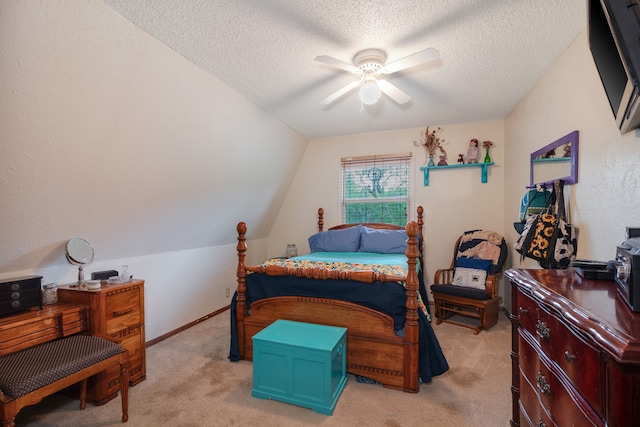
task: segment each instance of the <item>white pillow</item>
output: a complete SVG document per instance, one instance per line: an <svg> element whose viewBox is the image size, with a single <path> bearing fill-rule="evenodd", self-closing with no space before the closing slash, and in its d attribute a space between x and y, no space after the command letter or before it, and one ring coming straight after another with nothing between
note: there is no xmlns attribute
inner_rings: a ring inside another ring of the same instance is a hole
<svg viewBox="0 0 640 427"><path fill-rule="evenodd" d="M463 267L456 267L455 270L453 279L452 284L458 286L462 286L469 287L477 289L486 290L486 285L487 271L480 269L469 268Z"/></svg>

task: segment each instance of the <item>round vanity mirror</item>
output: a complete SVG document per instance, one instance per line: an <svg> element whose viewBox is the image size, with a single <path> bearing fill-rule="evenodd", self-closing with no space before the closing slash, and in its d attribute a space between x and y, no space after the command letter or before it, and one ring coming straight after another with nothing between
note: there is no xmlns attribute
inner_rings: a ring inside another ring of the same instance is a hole
<svg viewBox="0 0 640 427"><path fill-rule="evenodd" d="M84 283L84 278L83 267L91 263L94 257L94 251L90 244L85 240L81 238L74 238L69 240L66 246L66 257L69 263L79 267L78 276L78 284Z"/></svg>

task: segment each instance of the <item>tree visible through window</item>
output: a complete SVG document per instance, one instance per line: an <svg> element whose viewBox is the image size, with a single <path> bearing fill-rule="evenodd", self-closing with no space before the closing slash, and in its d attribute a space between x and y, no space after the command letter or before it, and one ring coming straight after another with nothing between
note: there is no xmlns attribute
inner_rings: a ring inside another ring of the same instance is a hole
<svg viewBox="0 0 640 427"><path fill-rule="evenodd" d="M348 223L377 222L391 223L403 226L407 224L410 205L411 176L410 172L411 160L411 153L397 154L345 158L341 158L342 210L343 222Z"/></svg>

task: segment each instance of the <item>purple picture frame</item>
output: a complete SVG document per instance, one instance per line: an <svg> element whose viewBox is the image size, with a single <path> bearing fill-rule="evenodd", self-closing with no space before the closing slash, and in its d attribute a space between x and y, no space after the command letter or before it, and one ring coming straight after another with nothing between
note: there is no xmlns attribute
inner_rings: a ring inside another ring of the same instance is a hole
<svg viewBox="0 0 640 427"><path fill-rule="evenodd" d="M554 180L564 180L565 185L578 183L578 164L579 142L579 131L576 130L568 134L532 153L530 159L530 189L539 184L548 188L552 186ZM538 182L534 182L534 160L538 159L550 151L561 147L568 143L571 143L570 156L570 176L558 177L553 180Z"/></svg>

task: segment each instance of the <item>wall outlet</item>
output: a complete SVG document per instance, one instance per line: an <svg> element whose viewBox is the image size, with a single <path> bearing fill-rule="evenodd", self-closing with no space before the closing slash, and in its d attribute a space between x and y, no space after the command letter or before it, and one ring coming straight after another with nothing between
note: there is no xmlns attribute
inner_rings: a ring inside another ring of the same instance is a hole
<svg viewBox="0 0 640 427"><path fill-rule="evenodd" d="M225 295L227 298L230 297L230 288L226 288L225 291Z"/></svg>

